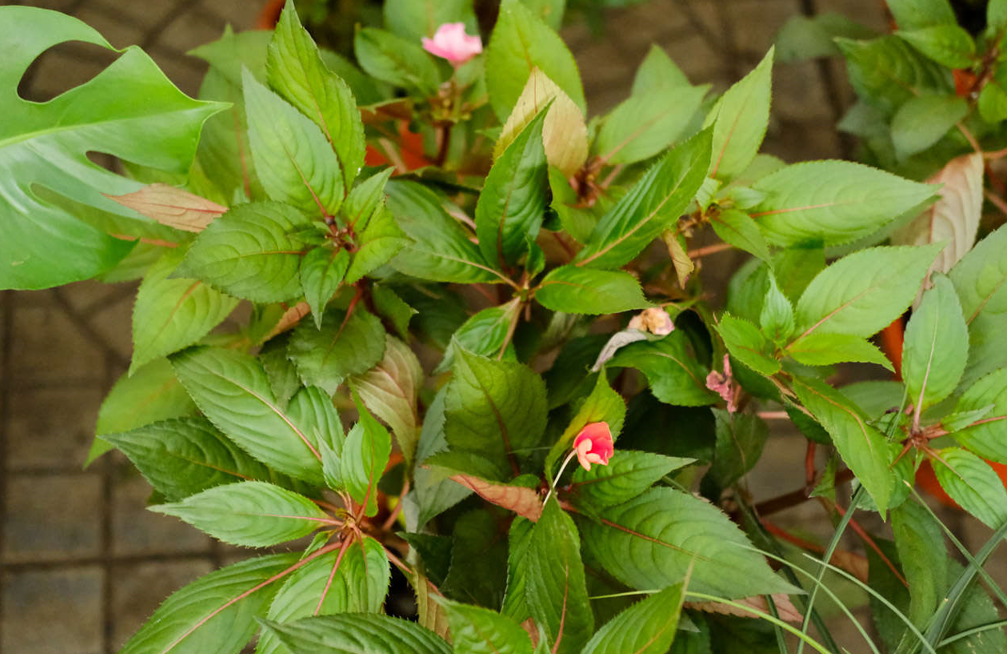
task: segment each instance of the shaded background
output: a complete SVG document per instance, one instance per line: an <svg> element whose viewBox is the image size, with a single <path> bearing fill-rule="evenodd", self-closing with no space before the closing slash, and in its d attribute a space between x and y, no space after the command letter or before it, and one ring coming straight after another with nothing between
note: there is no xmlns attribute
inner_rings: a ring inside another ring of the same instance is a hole
<svg viewBox="0 0 1007 654"><path fill-rule="evenodd" d="M128 368L134 284L104 285L86 282L54 290L0 294L0 565L0 653L5 654L103 654L116 651L171 591L218 566L246 556L246 551L219 545L179 521L144 511L150 487L116 452L83 471L100 402L112 384ZM592 114L606 111L627 95L634 71L653 42L663 47L695 83L711 82L721 91L760 61L780 26L792 15L835 10L879 30L886 26L880 0L653 0L640 6L607 12L604 37L596 38L582 22L567 27L563 32L580 65ZM116 48L139 43L182 90L194 96L207 64L183 53L220 36L227 22L237 30L253 28L261 1L227 0L44 0L18 3L57 9L76 16L100 31ZM848 156L850 143L842 141L832 126L852 99L841 63L829 62L778 66L774 76L773 115L764 150L790 161ZM26 98L47 99L94 76L114 58L114 53L81 44L65 44L45 54L29 72L21 87ZM804 440L787 429L788 424L776 424L762 460L748 482L759 499L802 487ZM777 517L779 526L828 535L832 528L819 505L810 503ZM704 265L730 271L738 264L733 253L705 259ZM863 643L846 639L853 651L861 650ZM969 537L976 526L959 521ZM981 543L982 533L975 530L973 544Z"/></svg>

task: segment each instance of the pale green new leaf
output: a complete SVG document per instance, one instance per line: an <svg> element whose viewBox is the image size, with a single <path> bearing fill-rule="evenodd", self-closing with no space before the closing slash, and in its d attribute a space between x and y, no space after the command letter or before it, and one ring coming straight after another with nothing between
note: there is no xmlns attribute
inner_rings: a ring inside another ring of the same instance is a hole
<svg viewBox="0 0 1007 654"><path fill-rule="evenodd" d="M358 305L348 319L345 311L333 308L325 312L320 330L310 323L302 321L294 331L288 347L288 355L295 365L304 383L317 386L332 395L348 376L365 372L378 363L384 355L385 345L385 333L379 319Z"/></svg>
<svg viewBox="0 0 1007 654"><path fill-rule="evenodd" d="M949 0L886 0L886 4L899 28L905 30L914 30L937 25L957 23L957 18Z"/></svg>
<svg viewBox="0 0 1007 654"><path fill-rule="evenodd" d="M798 341L816 331L869 337L899 317L911 303L931 264L944 244L939 244L917 247L876 247L859 251L845 257L832 264L816 276L803 292L796 306Z"/></svg>
<svg viewBox="0 0 1007 654"><path fill-rule="evenodd" d="M891 469L892 453L889 443L878 429L868 423L867 418L844 396L823 382L812 379L795 379L793 389L803 405L825 429L832 438L833 443L844 461L871 495L880 513L885 515L896 479Z"/></svg>
<svg viewBox="0 0 1007 654"><path fill-rule="evenodd" d="M1007 464L1007 369L1001 369L982 378L966 391L959 401L955 411L956 415L980 411L986 412L983 416L975 419L970 426L962 428L954 433L954 438L963 446L981 456L1003 464ZM946 429L952 428L945 424Z"/></svg>
<svg viewBox="0 0 1007 654"><path fill-rule="evenodd" d="M452 650L447 642L432 632L410 621L384 615L353 613L345 613L336 615L307 618L286 624L264 621L260 621L266 631L271 632L288 648L291 654L317 654L321 652L328 654L451 654Z"/></svg>
<svg viewBox="0 0 1007 654"><path fill-rule="evenodd" d="M651 305L644 296L638 281L627 273L620 271L599 270L568 265L555 269L545 276L534 297L548 309L567 313L599 315L646 308Z"/></svg>
<svg viewBox="0 0 1007 654"><path fill-rule="evenodd" d="M506 304L481 310L463 323L455 332L442 360L434 371L436 373L447 371L452 367L459 347L478 355L489 357L497 357L503 348L503 358L507 360L516 360L513 344L509 342L504 350L504 346L511 324L517 319L521 308L521 303L519 297Z"/></svg>
<svg viewBox="0 0 1007 654"><path fill-rule="evenodd" d="M845 334L816 332L796 341L787 348L787 353L800 363L813 366L823 366L846 362L873 363L894 371L892 364L879 348L862 337Z"/></svg>
<svg viewBox="0 0 1007 654"><path fill-rule="evenodd" d="M317 125L284 100L256 80L246 69L243 73L243 88L252 158L260 181L271 199L296 207L304 213L319 218L336 214L344 198L344 183L338 157Z"/></svg>
<svg viewBox="0 0 1007 654"><path fill-rule="evenodd" d="M413 241L392 261L392 266L402 273L427 280L460 283L478 283L500 281L500 275L490 268L476 244L470 241L467 231L445 211L440 197L428 188L411 181L394 181L387 184L388 195L387 204L399 226Z"/></svg>
<svg viewBox="0 0 1007 654"><path fill-rule="evenodd" d="M604 117L594 147L598 154L610 164L630 164L650 158L660 153L675 142L690 124L710 86L674 86L662 85L646 92L635 93L616 107Z"/></svg>
<svg viewBox="0 0 1007 654"><path fill-rule="evenodd" d="M579 506L584 506L595 511L633 499L645 491L653 484L672 471L693 463L693 459L677 457L671 457L649 452L616 449L607 466L594 465L589 472L579 467L574 472L570 486L573 501Z"/></svg>
<svg viewBox="0 0 1007 654"><path fill-rule="evenodd" d="M309 562L290 576L276 594L265 618L280 623L286 623L316 615L330 615L344 613L381 613L390 580L390 565L383 547L371 537L365 537L362 542L351 544L343 555L336 569L336 562L340 555L340 551L331 551ZM255 649L256 654L289 654L290 650L279 641L273 632L264 630Z"/></svg>
<svg viewBox="0 0 1007 654"><path fill-rule="evenodd" d="M124 645L119 654L147 654L165 652L173 654L238 654L259 628L253 616L265 613L279 586L265 583L297 562L298 553L286 553L254 558L237 563L202 577L175 592L161 604L144 626Z"/></svg>
<svg viewBox="0 0 1007 654"><path fill-rule="evenodd" d="M910 181L883 171L852 162L836 161L819 161L790 165L756 181L751 187L766 197L751 213L770 242L786 246L810 242L822 242L826 245L840 245L871 234L902 214L932 198L937 190L934 186Z"/></svg>
<svg viewBox="0 0 1007 654"><path fill-rule="evenodd" d="M149 483L169 501L177 501L216 486L247 480L267 481L285 487L296 486L293 481L272 471L234 444L202 417L162 420L127 432L105 435L106 441L125 454Z"/></svg>
<svg viewBox="0 0 1007 654"><path fill-rule="evenodd" d="M586 107L584 93L576 63L572 55L560 37L519 0L503 0L500 7L500 14L486 50L486 84L493 109L500 121L505 121L519 98L533 69L538 68L562 89L583 112Z"/></svg>
<svg viewBox="0 0 1007 654"><path fill-rule="evenodd" d="M288 1L281 15L268 48L266 68L269 85L302 113L317 124L335 151L342 169L344 190L350 188L363 163L365 151L364 129L353 95L346 82L326 67L312 38L302 26L293 2Z"/></svg>
<svg viewBox="0 0 1007 654"><path fill-rule="evenodd" d="M967 31L955 23L925 27L908 31L899 31L895 34L905 40L927 57L941 65L954 69L959 68L969 68L976 63L975 42Z"/></svg>
<svg viewBox="0 0 1007 654"><path fill-rule="evenodd" d="M499 265L502 270L514 265L526 250L529 241L534 241L539 232L547 202L547 166L542 137L542 129L547 111L542 111L525 127L494 163L487 176L475 210L476 231L484 258Z"/></svg>
<svg viewBox="0 0 1007 654"><path fill-rule="evenodd" d="M743 533L725 514L708 502L670 488L654 488L627 502L603 511L600 522L585 520L580 523L586 549L593 559L621 582L639 590L657 590L682 581L691 569L690 590L728 598L740 598L763 593L794 592L794 588L773 573L763 557L750 549L751 545Z"/></svg>
<svg viewBox="0 0 1007 654"><path fill-rule="evenodd" d="M257 459L280 472L320 485L323 481L319 455L311 424L301 425L279 407L260 363L251 356L231 350L204 347L189 349L170 357L177 377L200 409L214 425L239 446Z"/></svg>
<svg viewBox="0 0 1007 654"><path fill-rule="evenodd" d="M151 360L177 351L195 343L226 318L237 305L239 301L206 286L198 280L169 277L181 260L181 255L175 250L171 250L149 269L137 293L133 314L133 333L134 349L130 369L131 374Z"/></svg>
<svg viewBox="0 0 1007 654"><path fill-rule="evenodd" d="M718 396L706 388L705 381L709 370L698 361L687 336L682 331L676 331L657 341L633 343L621 349L608 363L608 367L630 367L638 369L646 375L652 392L657 399L668 404L683 406L706 406L714 403Z"/></svg>
<svg viewBox="0 0 1007 654"><path fill-rule="evenodd" d="M355 252L345 279L345 284L354 284L363 277L389 262L397 254L411 242L400 228L387 208L380 206L375 212L358 238L359 249Z"/></svg>
<svg viewBox="0 0 1007 654"><path fill-rule="evenodd" d="M965 367L968 353L968 331L954 287L948 277L936 274L932 275L933 287L925 293L919 306L914 312L906 328L903 352L902 376L908 388L909 398L918 411L939 402L952 393L957 386Z"/></svg>
<svg viewBox="0 0 1007 654"><path fill-rule="evenodd" d="M355 502L365 506L365 516L374 516L377 511L377 485L384 473L391 450L391 438L388 432L370 413L355 394L354 398L359 414L359 420L347 435L341 455L341 477L347 491Z"/></svg>
<svg viewBox="0 0 1007 654"><path fill-rule="evenodd" d="M729 314L724 314L716 328L732 357L740 361L760 374L770 376L780 371L781 364L774 356L774 348L772 344L755 325L743 319L733 317Z"/></svg>
<svg viewBox="0 0 1007 654"><path fill-rule="evenodd" d="M234 296L260 303L286 301L299 296L301 292L298 272L304 245L291 232L308 225L305 216L292 207L275 202L257 202L238 205L216 219L196 238L175 275L200 279L214 288Z"/></svg>
<svg viewBox="0 0 1007 654"><path fill-rule="evenodd" d="M653 44L635 74L631 91L631 95L639 95L663 87L672 87L689 86L689 79L660 46Z"/></svg>
<svg viewBox="0 0 1007 654"><path fill-rule="evenodd" d="M358 233L366 229L368 223L375 214L384 203L387 182L395 168L389 167L360 182L349 192L341 208L341 214L346 223Z"/></svg>
<svg viewBox="0 0 1007 654"><path fill-rule="evenodd" d="M317 247L308 251L301 260L299 272L302 290L311 311L316 327L320 330L325 307L342 282L350 261L350 256L347 250L343 249L334 250L327 247Z"/></svg>
<svg viewBox="0 0 1007 654"><path fill-rule="evenodd" d="M958 448L947 448L939 451L931 461L937 478L941 486L950 497L964 509L992 529L999 529L1007 519L1007 492L1001 479L989 464L968 451Z"/></svg>
<svg viewBox="0 0 1007 654"><path fill-rule="evenodd" d="M198 410L188 394L175 377L174 371L167 359L161 358L144 365L132 374L123 374L105 397L99 410L95 432L96 436L84 465L88 465L95 459L112 448L111 444L103 439L101 435L125 432L162 420L192 415Z"/></svg>
<svg viewBox="0 0 1007 654"><path fill-rule="evenodd" d="M532 654L532 644L528 635L517 622L499 613L485 608L438 599L448 615L455 654Z"/></svg>
<svg viewBox="0 0 1007 654"><path fill-rule="evenodd" d="M771 94L771 86L774 49L772 47L756 68L726 91L705 119L704 127L713 125L712 157L709 166L709 175L723 181L730 180L745 170L755 157L762 143L768 125Z"/></svg>
<svg viewBox="0 0 1007 654"><path fill-rule="evenodd" d="M214 487L176 503L151 506L148 510L177 517L216 538L230 544L253 547L267 547L304 537L327 523L328 516L309 499L275 485L259 481L245 481Z"/></svg>
<svg viewBox="0 0 1007 654"><path fill-rule="evenodd" d="M556 500L546 503L540 518L532 530L527 552L526 601L531 614L537 624L545 628L553 652L561 654L578 654L594 632L594 619L587 591L584 568L580 551L580 538L574 522L560 507Z"/></svg>
<svg viewBox="0 0 1007 654"><path fill-rule="evenodd" d="M108 152L138 165L185 175L194 157L201 127L209 117L225 108L223 104L195 101L179 91L140 48L131 47L89 81L43 103L25 101L16 90L27 68L43 52L66 41L80 41L117 52L99 33L71 16L31 7L9 6L0 8L0 39L5 53L0 68L0 92L3 98L3 119L0 129L0 239L0 289L41 289L90 278L111 268L132 249L133 243L109 236L99 227L84 223L65 209L44 200L31 186L44 181L47 188L73 201L111 214L123 223L134 223L141 229L153 223L107 197L136 192L142 185L90 163L87 152Z"/></svg>
<svg viewBox="0 0 1007 654"><path fill-rule="evenodd" d="M745 212L735 209L727 209L711 215L710 223L718 237L726 243L750 253L765 261L770 259L769 249L764 237L757 223Z"/></svg>
<svg viewBox="0 0 1007 654"><path fill-rule="evenodd" d="M366 406L378 417L385 421L391 428L408 465L412 465L420 433L420 425L417 413L417 396L423 384L424 375L420 362L408 345L394 337L387 335L384 357L375 367L363 374L351 377L349 383Z"/></svg>
<svg viewBox="0 0 1007 654"><path fill-rule="evenodd" d="M703 182L710 155L711 130L705 130L672 150L646 172L626 194L599 221L585 245L574 260L577 265L595 268L617 268L629 262L666 229L677 224L678 219L695 197Z"/></svg>
<svg viewBox="0 0 1007 654"><path fill-rule="evenodd" d="M792 334L795 327L794 311L791 302L780 289L773 274L768 274L769 286L764 301L759 320L761 331L772 341L778 343L785 342Z"/></svg>
<svg viewBox="0 0 1007 654"><path fill-rule="evenodd" d="M666 654L675 639L680 614L685 597L683 584L679 583L668 587L661 591L648 597L624 610L604 625L594 636L581 654Z"/></svg>
<svg viewBox="0 0 1007 654"><path fill-rule="evenodd" d="M891 126L891 136L897 157L903 159L923 151L936 143L953 127L969 113L969 106L964 98L950 95L921 95L906 102L893 116Z"/></svg>

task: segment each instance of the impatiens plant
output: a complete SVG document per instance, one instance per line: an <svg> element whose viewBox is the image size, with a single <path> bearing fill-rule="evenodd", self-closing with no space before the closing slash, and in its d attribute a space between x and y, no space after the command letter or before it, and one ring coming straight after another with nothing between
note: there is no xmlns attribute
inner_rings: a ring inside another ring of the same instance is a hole
<svg viewBox="0 0 1007 654"><path fill-rule="evenodd" d="M30 63L52 45L74 40L112 47L87 25L60 13L24 7L0 7L0 288L35 290L94 277L114 284L137 279L132 364L102 405L91 459L118 448L154 487L150 510L182 520L228 544L275 550L214 572L173 593L121 651L125 654L233 653L366 652L370 654L792 652L1007 652L994 600L1007 599L982 567L1007 531L1007 492L988 461L1007 463L1007 227L980 226L981 182L972 191L970 236L912 227L946 220L956 183L939 175L929 184L846 160L789 164L759 152L769 121L774 52L723 94L693 84L658 47L639 66L629 97L605 115L589 115L577 65L555 30L564 3L503 0L484 47L470 1L399 0L386 7L387 28L359 27L354 38L355 63L316 46L289 3L272 32L232 33L191 52L210 64L197 100L181 94L139 48L129 47L99 76L45 103L26 101L16 89ZM926 104L895 149L904 156L934 136L930 88L877 81L891 74L945 85L948 72L920 57L950 56L949 31L922 24L880 46L843 41L844 50L883 47L897 63L862 65L855 83ZM771 434L766 419L787 419L807 438L803 487L776 499L754 497L744 482ZM952 500L996 533L980 551L971 554L914 490L917 468L926 460ZM872 604L878 634L841 647L821 610L850 612L834 588ZM774 524L772 514L813 497L837 527L826 544ZM714 255L730 248L752 255L731 274L725 305L710 305ZM384 604L394 569L407 576L416 599L415 621L388 615ZM982 66L994 68L1007 21L1007 4L993 1ZM888 349L902 375L870 338L911 310L902 348ZM963 98L946 128L986 110L981 96ZM118 173L91 164L91 151L118 157ZM982 144L1001 138L999 123L987 121ZM863 549L839 549L848 528ZM967 565L948 558L946 534ZM840 384L853 373L877 380Z"/></svg>

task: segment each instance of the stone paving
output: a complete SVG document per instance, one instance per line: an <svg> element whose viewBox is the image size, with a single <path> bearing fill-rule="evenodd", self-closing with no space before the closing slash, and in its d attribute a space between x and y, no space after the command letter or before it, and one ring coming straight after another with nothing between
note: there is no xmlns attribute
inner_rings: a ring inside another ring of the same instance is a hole
<svg viewBox="0 0 1007 654"><path fill-rule="evenodd" d="M0 654L102 654L114 652L173 589L242 554L219 545L176 520L144 511L149 488L120 455L112 454L83 469L101 399L129 363L133 285L84 282L56 290L0 294L0 519ZM664 47L695 83L710 82L723 89L758 62L787 18L803 11L841 11L873 26L883 27L884 19L877 0L653 0L647 4L608 13L605 38L595 39L583 25L568 26L565 34L582 67L589 103L595 113L611 108L626 95L636 67L653 41ZM78 16L102 32L115 47L140 43L182 90L194 95L205 68L183 52L220 35L226 22L241 30L252 26L260 0L35 0L21 3L56 9ZM773 115L765 150L791 160L849 155L831 126L850 99L841 67L808 64L777 67ZM47 99L94 75L112 59L108 52L71 43L46 54L22 85L28 97ZM761 498L802 485L803 444L785 430L768 443L766 458L749 482ZM819 533L830 531L819 508L809 505L780 518L780 523Z"/></svg>

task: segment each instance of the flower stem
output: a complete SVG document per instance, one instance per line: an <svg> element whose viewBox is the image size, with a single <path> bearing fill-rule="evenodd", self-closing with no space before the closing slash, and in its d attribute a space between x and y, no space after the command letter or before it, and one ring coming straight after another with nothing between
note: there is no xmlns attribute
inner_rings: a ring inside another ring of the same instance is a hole
<svg viewBox="0 0 1007 654"><path fill-rule="evenodd" d="M548 493L543 501L543 505L546 504L553 493L556 485L561 477L567 466L576 453L576 450L571 450L563 462L557 474L553 479Z"/></svg>

